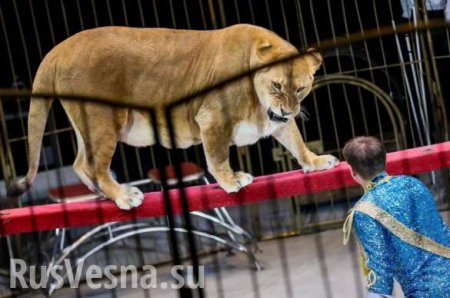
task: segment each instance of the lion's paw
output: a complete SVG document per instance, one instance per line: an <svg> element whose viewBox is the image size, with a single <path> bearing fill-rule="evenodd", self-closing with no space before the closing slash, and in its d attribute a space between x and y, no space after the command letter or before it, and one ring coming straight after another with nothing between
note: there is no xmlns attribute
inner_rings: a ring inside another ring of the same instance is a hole
<svg viewBox="0 0 450 298"><path fill-rule="evenodd" d="M234 181L227 183L223 182L219 182L220 187L227 193L235 193L239 191L241 187L237 181L238 180L234 180Z"/></svg>
<svg viewBox="0 0 450 298"><path fill-rule="evenodd" d="M239 171L241 172L235 172L235 177L236 179L231 183L223 183L225 182L219 183L219 184L224 191L228 193L235 193L239 191L242 188L250 184L253 180L253 176L247 173Z"/></svg>
<svg viewBox="0 0 450 298"><path fill-rule="evenodd" d="M238 183L240 186L240 188L242 188L252 183L253 179L253 176L247 173L240 171L238 172L236 172L235 175L237 179Z"/></svg>
<svg viewBox="0 0 450 298"><path fill-rule="evenodd" d="M122 196L116 199L115 202L118 207L123 210L129 210L136 207L140 206L142 204L144 197L143 193L137 188L135 187L128 187L125 195Z"/></svg>
<svg viewBox="0 0 450 298"><path fill-rule="evenodd" d="M338 159L332 155L320 155L322 156L317 156L313 161L313 165L308 165L302 166L303 169L305 173L316 171L324 170L332 168L338 165L339 161L339 159Z"/></svg>

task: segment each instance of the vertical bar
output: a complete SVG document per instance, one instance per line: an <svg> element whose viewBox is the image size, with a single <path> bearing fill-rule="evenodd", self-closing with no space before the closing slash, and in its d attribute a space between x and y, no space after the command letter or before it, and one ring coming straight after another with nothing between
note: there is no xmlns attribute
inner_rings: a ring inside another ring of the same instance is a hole
<svg viewBox="0 0 450 298"><path fill-rule="evenodd" d="M141 23L143 27L147 27L145 20L145 19L142 6L142 0L138 0L139 15L140 17Z"/></svg>
<svg viewBox="0 0 450 298"><path fill-rule="evenodd" d="M213 2L213 0L208 0L208 6L212 23L214 29L218 29L217 19L215 10Z"/></svg>
<svg viewBox="0 0 450 298"><path fill-rule="evenodd" d="M270 0L264 0L265 8L268 19L269 25L270 30L274 30L273 27L272 19L269 6L269 2L268 1Z"/></svg>
<svg viewBox="0 0 450 298"><path fill-rule="evenodd" d="M177 28L177 24L175 15L174 8L173 0L169 0L169 3L171 16L173 27L173 28Z"/></svg>
<svg viewBox="0 0 450 298"><path fill-rule="evenodd" d="M156 0L154 0L152 1L153 7L155 20L158 28L159 26L160 28L160 22L159 18L158 11L156 3Z"/></svg>
<svg viewBox="0 0 450 298"><path fill-rule="evenodd" d="M204 29L207 29L207 26L205 13L203 5L202 0L198 0L202 22Z"/></svg>
<svg viewBox="0 0 450 298"><path fill-rule="evenodd" d="M32 80L32 73L31 69L30 60L28 53L28 47L24 33L21 22L18 9L17 6L16 1L13 2L14 6L14 11L19 31L20 39L22 45L23 51L25 58L25 62L28 74L28 82L31 86ZM6 33L6 29L4 29L5 31Z"/></svg>
<svg viewBox="0 0 450 298"><path fill-rule="evenodd" d="M126 26L129 26L128 15L127 9L126 7L125 0L122 0L122 8L124 17L124 21Z"/></svg>
<svg viewBox="0 0 450 298"><path fill-rule="evenodd" d="M371 81L375 82L375 78L373 72L373 63L371 58L367 41L364 41L364 46L368 64L369 64L369 72L371 77ZM383 139L383 134L384 136L383 130L381 125L381 121L378 103L378 102L374 97L375 108L377 117L378 129L379 134L381 139ZM356 13L361 33L365 32L364 31L361 14L357 0L353 0L356 9Z"/></svg>
<svg viewBox="0 0 450 298"><path fill-rule="evenodd" d="M99 25L98 21L97 12L94 0L91 0L91 5L94 17L95 27L98 27ZM108 0L107 5L109 5L109 1ZM108 9L109 14L110 13L110 9ZM110 17L111 18L112 18L111 14Z"/></svg>
<svg viewBox="0 0 450 298"><path fill-rule="evenodd" d="M219 11L221 23L221 27L226 27L227 25L226 17L224 8L223 4L223 0L216 0L218 1Z"/></svg>
<svg viewBox="0 0 450 298"><path fill-rule="evenodd" d="M179 188L184 221L187 231L187 235L189 247L190 255L192 263L194 270L194 282L198 284L199 270L199 262L197 254L197 249L195 240L193 232L193 227L189 210L189 208L185 192L185 188L181 172L179 156L175 154L175 171L177 179L179 183ZM170 138L171 148L177 148L173 123L172 120L172 112L174 111L173 107L169 107L165 109L165 117ZM185 291L186 298L187 297L192 294L192 289L185 287L179 290L181 294ZM200 298L204 297L203 289L199 287L197 292Z"/></svg>
<svg viewBox="0 0 450 298"><path fill-rule="evenodd" d="M156 159L158 168L160 173L161 183L164 200L165 209L169 226L169 234L171 253L173 261L173 265L181 265L181 259L178 245L178 241L175 229L175 221L173 209L171 203L170 196L168 190L167 179L165 170L163 165L160 159ZM161 154L160 145L161 144L160 140L159 129L156 118L156 112L152 108L149 112L156 142L157 144L156 151L156 155ZM180 290L179 295L180 298L184 298Z"/></svg>
<svg viewBox="0 0 450 298"><path fill-rule="evenodd" d="M114 21L112 13L111 5L110 0L106 0L107 11L108 13L109 21L111 25L114 25ZM93 4L93 8L95 12L94 14L96 19L97 17L97 15L94 2L92 2ZM97 20L96 23L97 25Z"/></svg>
<svg viewBox="0 0 450 298"><path fill-rule="evenodd" d="M79 20L81 26L81 30L84 30L85 29L84 22L81 10L80 2L78 1L76 1L77 9Z"/></svg>

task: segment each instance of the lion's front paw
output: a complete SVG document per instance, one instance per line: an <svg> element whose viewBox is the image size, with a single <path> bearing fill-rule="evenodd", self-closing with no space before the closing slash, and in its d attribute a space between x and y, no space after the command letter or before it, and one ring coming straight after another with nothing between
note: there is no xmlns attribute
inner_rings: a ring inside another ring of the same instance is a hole
<svg viewBox="0 0 450 298"><path fill-rule="evenodd" d="M233 193L237 192L242 188L250 184L253 180L253 176L247 173L241 171L239 172L234 173L235 179L232 179L232 181L225 182L223 181L219 182L220 187L225 190L225 192L229 193Z"/></svg>
<svg viewBox="0 0 450 298"><path fill-rule="evenodd" d="M127 190L125 194L119 197L115 200L116 205L121 209L124 210L129 210L142 204L144 197L143 193L137 188L135 187L127 187Z"/></svg>
<svg viewBox="0 0 450 298"><path fill-rule="evenodd" d="M335 157L331 155L322 155L314 158L312 165L306 165L302 166L303 169L305 173L315 171L324 170L332 168L336 166L339 162L339 160Z"/></svg>

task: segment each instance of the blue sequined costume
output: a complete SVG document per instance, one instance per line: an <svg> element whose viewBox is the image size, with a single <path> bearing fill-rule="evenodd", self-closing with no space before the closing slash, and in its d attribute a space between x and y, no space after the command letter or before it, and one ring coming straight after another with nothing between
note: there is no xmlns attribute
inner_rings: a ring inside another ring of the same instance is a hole
<svg viewBox="0 0 450 298"><path fill-rule="evenodd" d="M393 289L393 278L398 281L406 297L435 298L450 298L450 229L444 222L438 211L432 195L428 188L421 181L409 176L392 176L382 173L370 182L367 191L355 206L352 216L353 226L359 241L368 280L368 292L390 295ZM360 204L372 209L372 216L360 211L356 207Z"/></svg>

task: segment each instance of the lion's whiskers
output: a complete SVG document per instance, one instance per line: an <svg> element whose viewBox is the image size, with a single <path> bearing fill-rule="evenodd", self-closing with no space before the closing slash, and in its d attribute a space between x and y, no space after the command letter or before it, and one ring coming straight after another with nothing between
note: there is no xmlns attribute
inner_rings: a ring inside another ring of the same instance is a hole
<svg viewBox="0 0 450 298"><path fill-rule="evenodd" d="M298 118L299 118L304 121L309 121L310 119L309 117L310 115L306 108L307 107L301 106L299 114L295 117Z"/></svg>

